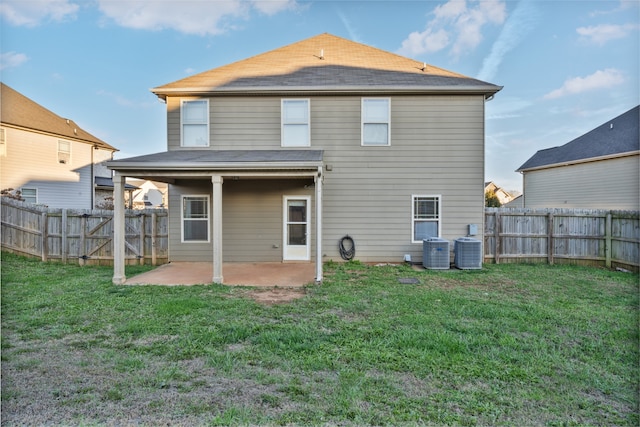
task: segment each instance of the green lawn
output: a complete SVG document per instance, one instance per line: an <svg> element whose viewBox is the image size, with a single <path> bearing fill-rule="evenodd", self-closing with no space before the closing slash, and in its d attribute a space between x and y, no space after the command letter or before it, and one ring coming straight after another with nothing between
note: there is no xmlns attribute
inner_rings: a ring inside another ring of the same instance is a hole
<svg viewBox="0 0 640 427"><path fill-rule="evenodd" d="M216 285L188 287L112 286L110 268L48 264L2 253L2 425L460 425L637 426L639 422L639 275L570 266L522 265L487 265L481 270L418 271L405 266L368 266L355 262L326 264L324 285L306 287L304 297L285 304L263 305L251 299L251 289ZM137 267L127 270L128 277L149 267ZM403 284L398 280L413 278L419 283Z"/></svg>

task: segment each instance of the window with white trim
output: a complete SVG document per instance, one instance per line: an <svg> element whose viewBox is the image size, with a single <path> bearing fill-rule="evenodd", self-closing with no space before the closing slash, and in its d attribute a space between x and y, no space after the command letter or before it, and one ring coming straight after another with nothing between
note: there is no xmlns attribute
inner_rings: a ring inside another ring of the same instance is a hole
<svg viewBox="0 0 640 427"><path fill-rule="evenodd" d="M24 200L24 201L29 203L36 204L38 203L37 190L36 188L22 188L21 191L21 196Z"/></svg>
<svg viewBox="0 0 640 427"><path fill-rule="evenodd" d="M195 196L182 196L182 242L209 242L209 195Z"/></svg>
<svg viewBox="0 0 640 427"><path fill-rule="evenodd" d="M362 124L361 135L362 139L361 144L364 146L390 146L390 98L362 98L361 116Z"/></svg>
<svg viewBox="0 0 640 427"><path fill-rule="evenodd" d="M181 106L181 146L186 147L209 147L209 100L192 100L191 101L183 100Z"/></svg>
<svg viewBox="0 0 640 427"><path fill-rule="evenodd" d="M281 103L281 147L306 147L310 146L310 101L307 99L283 99Z"/></svg>
<svg viewBox="0 0 640 427"><path fill-rule="evenodd" d="M1 157L5 157L7 152L6 147L6 133L4 128L0 128L0 155Z"/></svg>
<svg viewBox="0 0 640 427"><path fill-rule="evenodd" d="M412 195L412 243L422 243L423 240L431 237L440 237L441 219L441 196L417 195Z"/></svg>
<svg viewBox="0 0 640 427"><path fill-rule="evenodd" d="M68 141L58 140L58 163L63 164L70 164L71 148L71 143Z"/></svg>

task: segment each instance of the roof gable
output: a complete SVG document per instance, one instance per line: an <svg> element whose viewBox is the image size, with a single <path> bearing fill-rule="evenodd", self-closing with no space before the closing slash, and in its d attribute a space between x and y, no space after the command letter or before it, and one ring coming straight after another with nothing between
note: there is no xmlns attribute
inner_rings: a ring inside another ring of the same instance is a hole
<svg viewBox="0 0 640 427"><path fill-rule="evenodd" d="M327 92L370 91L374 90L418 92L431 91L465 91L484 94L489 96L499 91L501 87L423 63L372 47L325 33L250 58L216 68L152 89L161 99L171 94L209 94L213 93L318 91Z"/></svg>
<svg viewBox="0 0 640 427"><path fill-rule="evenodd" d="M11 88L4 83L0 83L0 118L1 124L26 129L32 131L53 135L66 139L73 140L95 145L108 150L118 151L115 148L82 129L73 121L59 116Z"/></svg>
<svg viewBox="0 0 640 427"><path fill-rule="evenodd" d="M520 171L567 163L585 161L591 159L617 155L619 154L636 152L640 150L639 128L640 118L640 106L636 106L630 110L575 139L562 146L540 150L515 171Z"/></svg>

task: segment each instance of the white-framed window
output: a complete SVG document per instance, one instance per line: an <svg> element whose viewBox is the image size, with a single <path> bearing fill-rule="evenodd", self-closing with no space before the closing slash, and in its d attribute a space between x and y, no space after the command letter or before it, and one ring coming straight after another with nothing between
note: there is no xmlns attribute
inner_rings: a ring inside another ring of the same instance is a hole
<svg viewBox="0 0 640 427"><path fill-rule="evenodd" d="M25 187L21 188L21 196L24 200L24 201L29 203L36 204L38 203L38 198L37 189L35 188L23 188Z"/></svg>
<svg viewBox="0 0 640 427"><path fill-rule="evenodd" d="M63 164L69 164L71 159L70 160L71 154L71 143L68 141L58 140L58 163Z"/></svg>
<svg viewBox="0 0 640 427"><path fill-rule="evenodd" d="M310 103L309 99L282 99L281 104L281 147L306 147L310 146Z"/></svg>
<svg viewBox="0 0 640 427"><path fill-rule="evenodd" d="M6 133L4 128L0 128L0 155L1 157L5 157L7 152L6 145Z"/></svg>
<svg viewBox="0 0 640 427"><path fill-rule="evenodd" d="M209 242L209 205L209 195L186 195L182 197L182 242Z"/></svg>
<svg viewBox="0 0 640 427"><path fill-rule="evenodd" d="M362 124L361 135L362 138L361 145L366 146L390 146L390 98L362 98L361 117Z"/></svg>
<svg viewBox="0 0 640 427"><path fill-rule="evenodd" d="M209 147L209 100L183 100L181 104L181 146L186 147Z"/></svg>
<svg viewBox="0 0 640 427"><path fill-rule="evenodd" d="M422 243L423 240L431 237L440 237L441 223L441 195L412 195L412 243Z"/></svg>

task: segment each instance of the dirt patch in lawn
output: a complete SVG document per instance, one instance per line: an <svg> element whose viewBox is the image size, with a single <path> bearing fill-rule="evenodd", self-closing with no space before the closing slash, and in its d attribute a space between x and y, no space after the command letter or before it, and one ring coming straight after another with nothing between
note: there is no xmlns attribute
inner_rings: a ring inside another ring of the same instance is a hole
<svg viewBox="0 0 640 427"><path fill-rule="evenodd" d="M305 296L305 291L301 289L287 288L271 288L269 289L263 289L251 291L248 295L257 302L261 304L268 305L287 303L303 297Z"/></svg>

